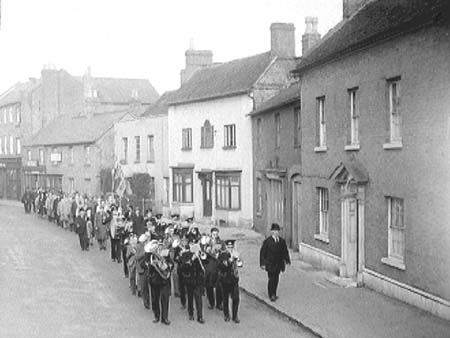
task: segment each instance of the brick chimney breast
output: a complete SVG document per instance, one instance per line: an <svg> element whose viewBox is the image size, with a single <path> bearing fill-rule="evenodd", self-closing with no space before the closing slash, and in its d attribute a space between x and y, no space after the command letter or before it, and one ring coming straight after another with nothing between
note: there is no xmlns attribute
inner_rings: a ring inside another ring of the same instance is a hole
<svg viewBox="0 0 450 338"><path fill-rule="evenodd" d="M371 0L343 0L343 18L344 20L349 18L356 12L361 8L368 2Z"/></svg>
<svg viewBox="0 0 450 338"><path fill-rule="evenodd" d="M302 55L305 55L307 51L311 48L320 40L321 36L318 31L318 18L316 17L306 17L305 20L306 27L305 32L302 37Z"/></svg>
<svg viewBox="0 0 450 338"><path fill-rule="evenodd" d="M211 50L195 50L193 44L193 40L191 40L189 49L185 53L185 69L182 69L180 73L181 85L188 81L197 70L211 66L213 62L213 54Z"/></svg>
<svg viewBox="0 0 450 338"><path fill-rule="evenodd" d="M270 27L271 35L271 57L289 58L293 58L296 56L295 49L295 28L294 24L290 23L272 23Z"/></svg>

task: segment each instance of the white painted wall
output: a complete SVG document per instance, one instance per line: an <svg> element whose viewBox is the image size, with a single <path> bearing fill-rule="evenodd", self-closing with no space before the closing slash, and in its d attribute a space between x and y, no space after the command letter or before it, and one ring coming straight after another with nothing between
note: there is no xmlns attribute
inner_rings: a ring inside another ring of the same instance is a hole
<svg viewBox="0 0 450 338"><path fill-rule="evenodd" d="M252 192L253 188L252 173L252 141L251 120L246 115L253 110L253 101L247 94L232 97L174 106L169 107L168 121L169 129L169 167L175 167L181 164L191 163L195 165L193 178L194 190L194 204L180 204L172 202L172 206L179 209L182 214L188 215L194 212L197 219L203 217L203 200L201 183L196 172L202 169L221 170L241 169L241 211L230 211L216 210L215 181L213 176L213 220L217 221L221 219L242 226L251 226L253 213ZM214 127L215 132L213 149L201 149L201 128L207 118ZM224 125L236 123L236 148L232 150L224 150ZM182 151L182 128L192 128L192 151ZM173 200L171 188L169 200ZM171 187L173 178L171 174Z"/></svg>
<svg viewBox="0 0 450 338"><path fill-rule="evenodd" d="M153 116L140 119L134 119L126 121L118 121L114 126L115 160L121 160L123 156L123 150L122 137L128 137L128 153L127 164L121 164L125 176L129 177L136 173L146 173L155 178L155 186L156 204L162 206L165 196L164 182L163 178L169 176L167 144L168 142L168 120L167 115L161 115L157 116ZM147 152L148 148L147 135L154 135L154 162L147 162ZM141 158L140 163L135 163L135 136L141 136Z"/></svg>

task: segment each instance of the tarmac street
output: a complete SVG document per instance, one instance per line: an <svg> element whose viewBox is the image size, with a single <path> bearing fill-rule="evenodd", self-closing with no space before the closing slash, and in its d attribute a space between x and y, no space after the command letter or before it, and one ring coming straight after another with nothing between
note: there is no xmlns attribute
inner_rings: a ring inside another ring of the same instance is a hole
<svg viewBox="0 0 450 338"><path fill-rule="evenodd" d="M204 297L204 325L188 320L187 310L181 310L179 299L171 297L169 318L173 324L169 326L152 323L153 315L151 311L145 309L140 298L131 295L128 279L124 278L121 265L111 261L109 251L99 251L96 243L89 252L81 251L77 236L34 214L25 214L23 208L0 204L0 337L17 338L103 337L108 338L131 337L247 337L314 337L314 335L289 321L258 301L242 292L239 314L242 323L224 322L223 313L216 310L209 310Z"/></svg>

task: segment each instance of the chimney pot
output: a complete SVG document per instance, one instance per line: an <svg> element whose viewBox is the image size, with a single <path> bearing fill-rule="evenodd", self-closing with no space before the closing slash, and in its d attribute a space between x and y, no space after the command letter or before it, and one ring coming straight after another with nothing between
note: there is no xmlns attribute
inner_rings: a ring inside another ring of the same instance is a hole
<svg viewBox="0 0 450 338"><path fill-rule="evenodd" d="M316 17L305 17L305 21L306 27L305 32L302 37L302 55L305 55L308 50L312 47L320 40L321 36L318 31L318 18Z"/></svg>

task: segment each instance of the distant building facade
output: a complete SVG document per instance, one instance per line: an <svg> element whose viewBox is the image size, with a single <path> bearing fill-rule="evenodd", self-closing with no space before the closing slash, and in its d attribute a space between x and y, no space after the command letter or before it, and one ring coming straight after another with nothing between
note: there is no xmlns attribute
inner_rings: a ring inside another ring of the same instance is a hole
<svg viewBox="0 0 450 338"><path fill-rule="evenodd" d="M77 115L81 113L108 112L127 109L134 111L142 111L158 99L158 94L148 80L134 79L121 79L92 77L89 69L83 77L74 77L64 70L57 70L53 67L47 65L41 72L41 77L37 79L31 78L27 83L18 83L0 96L0 113L1 117L0 132L1 143L0 148L0 198L19 199L25 187L46 186L47 182L43 177L45 170L45 165L37 160L28 160L29 156L23 152L23 144L29 144L33 136L59 117L66 114Z"/></svg>
<svg viewBox="0 0 450 338"><path fill-rule="evenodd" d="M144 205L153 209L154 213L162 213L168 215L170 203L169 198L170 183L169 178L168 155L168 122L167 113L168 107L167 102L172 92L167 92L153 105L146 110L145 113L138 117L127 115L114 125L115 152L115 159L119 164L124 176L129 179L135 174L148 174L150 185L144 188L149 192L149 201L148 205L144 200Z"/></svg>

